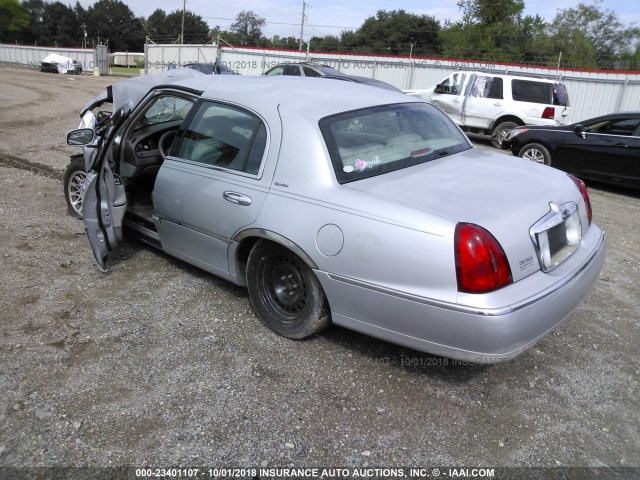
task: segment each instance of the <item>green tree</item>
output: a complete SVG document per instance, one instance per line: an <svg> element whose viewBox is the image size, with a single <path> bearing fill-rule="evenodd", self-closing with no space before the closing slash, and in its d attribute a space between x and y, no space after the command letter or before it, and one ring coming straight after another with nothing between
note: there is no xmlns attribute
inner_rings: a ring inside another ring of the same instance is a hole
<svg viewBox="0 0 640 480"><path fill-rule="evenodd" d="M162 9L156 9L148 18L145 23L146 36L156 43L175 43L179 42L182 31L183 10L176 10L167 15ZM208 24L199 15L187 10L184 13L184 39L183 43L190 44L199 44L206 43L211 40L210 32Z"/></svg>
<svg viewBox="0 0 640 480"><path fill-rule="evenodd" d="M615 68L616 61L631 54L637 46L640 39L640 29L623 24L614 12L602 9L601 0L597 0L592 4L588 5L583 3L574 8L559 10L549 28L552 49L556 52L562 52L562 56L568 66L578 67Z"/></svg>
<svg viewBox="0 0 640 480"><path fill-rule="evenodd" d="M145 37L143 21L135 16L128 6L119 0L98 0L94 5L88 8L86 21L89 37L96 41L100 38L100 42L108 41L109 51L122 51L143 52Z"/></svg>
<svg viewBox="0 0 640 480"><path fill-rule="evenodd" d="M375 16L369 17L364 21L363 25L354 32L343 32L341 36L343 47L355 52L401 54L428 55L439 54L441 50L441 41L439 37L440 24L434 17L409 13L401 9L391 11L379 10Z"/></svg>
<svg viewBox="0 0 640 480"><path fill-rule="evenodd" d="M156 43L166 43L176 40L175 35L171 35L166 27L166 20L167 16L164 10L160 9L156 9L146 20L145 27L146 36Z"/></svg>
<svg viewBox="0 0 640 480"><path fill-rule="evenodd" d="M259 45L262 40L262 28L266 22L264 18L258 16L252 11L242 11L237 16L235 22L231 25L230 30L236 34L240 44L250 46Z"/></svg>
<svg viewBox="0 0 640 480"><path fill-rule="evenodd" d="M189 11L185 11L184 16L184 36L183 43L190 44L204 44L211 40L209 33L209 27L202 17ZM176 10L166 16L165 23L165 27L167 35L173 35L174 38L179 38L182 30L182 20L183 14L182 10Z"/></svg>
<svg viewBox="0 0 640 480"><path fill-rule="evenodd" d="M82 43L82 32L78 24L76 14L72 8L58 1L51 3L44 3L43 19L48 19L41 23L40 30L40 42L45 45L54 46L79 47ZM52 22L50 19L56 19Z"/></svg>
<svg viewBox="0 0 640 480"><path fill-rule="evenodd" d="M241 44L238 34L237 33L225 30L222 30L220 26L216 25L209 33L209 37L213 39L215 42L219 42L222 46L232 46Z"/></svg>
<svg viewBox="0 0 640 480"><path fill-rule="evenodd" d="M529 61L540 60L541 54L546 60L545 43L546 39L544 21L538 16L523 16L524 0L459 0L458 5L463 12L462 20L454 23L447 22L441 34L444 55L448 57L497 61Z"/></svg>
<svg viewBox="0 0 640 480"><path fill-rule="evenodd" d="M5 42L9 41L16 40L21 30L29 27L29 15L27 10L16 0L0 0L0 40Z"/></svg>
<svg viewBox="0 0 640 480"><path fill-rule="evenodd" d="M293 37L292 36L286 37L281 37L275 34L269 42L269 46L273 48L289 49L293 50L299 48L299 38Z"/></svg>
<svg viewBox="0 0 640 480"><path fill-rule="evenodd" d="M318 37L314 36L309 40L310 48L315 51L326 52L339 52L341 47L341 40L338 36L330 35L326 35L328 36Z"/></svg>

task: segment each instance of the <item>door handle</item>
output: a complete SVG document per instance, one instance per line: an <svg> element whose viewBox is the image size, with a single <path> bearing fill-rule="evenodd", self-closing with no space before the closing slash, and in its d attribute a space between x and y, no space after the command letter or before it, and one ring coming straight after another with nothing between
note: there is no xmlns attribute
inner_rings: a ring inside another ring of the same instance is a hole
<svg viewBox="0 0 640 480"><path fill-rule="evenodd" d="M236 192L226 191L223 194L223 198L228 201L232 203L238 204L243 206L247 206L252 203L252 199L245 195Z"/></svg>
<svg viewBox="0 0 640 480"><path fill-rule="evenodd" d="M628 145L624 143L616 143L615 146L617 147L621 147L628 148Z"/></svg>
<svg viewBox="0 0 640 480"><path fill-rule="evenodd" d="M500 107L501 105L501 103L499 102L495 102L493 105L496 107Z"/></svg>

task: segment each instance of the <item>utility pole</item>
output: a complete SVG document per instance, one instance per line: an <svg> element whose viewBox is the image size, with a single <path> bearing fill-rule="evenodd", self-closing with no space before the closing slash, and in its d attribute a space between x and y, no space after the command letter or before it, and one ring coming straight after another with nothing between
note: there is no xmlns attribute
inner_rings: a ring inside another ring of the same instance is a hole
<svg viewBox="0 0 640 480"><path fill-rule="evenodd" d="M86 24L84 23L83 22L82 27L84 31L83 48L87 49L87 37Z"/></svg>
<svg viewBox="0 0 640 480"><path fill-rule="evenodd" d="M305 14L306 2L303 0L302 14L301 19L301 27L299 43L299 51L302 51L303 36L304 30Z"/></svg>
<svg viewBox="0 0 640 480"><path fill-rule="evenodd" d="M183 4L182 21L181 33L180 42L181 46L184 42L184 26L185 16L186 4L186 0L183 0Z"/></svg>

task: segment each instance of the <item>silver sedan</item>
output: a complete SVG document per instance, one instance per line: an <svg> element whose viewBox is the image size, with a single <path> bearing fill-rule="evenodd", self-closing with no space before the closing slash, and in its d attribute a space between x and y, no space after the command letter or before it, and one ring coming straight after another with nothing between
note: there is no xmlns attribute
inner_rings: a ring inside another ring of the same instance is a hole
<svg viewBox="0 0 640 480"><path fill-rule="evenodd" d="M514 358L558 326L589 293L603 264L606 236L593 222L588 193L581 180L546 166L474 149L464 134L439 109L416 98L355 83L331 82L310 78L205 76L182 69L120 82L90 102L81 114L81 128L68 133L67 143L84 147L84 154L73 157L66 174L65 189L71 212L82 215L98 267L106 269L107 254L122 240L123 230L174 256L246 288L258 318L273 331L292 339L308 338L333 323L421 351L480 363ZM110 104L111 113L93 113Z"/></svg>

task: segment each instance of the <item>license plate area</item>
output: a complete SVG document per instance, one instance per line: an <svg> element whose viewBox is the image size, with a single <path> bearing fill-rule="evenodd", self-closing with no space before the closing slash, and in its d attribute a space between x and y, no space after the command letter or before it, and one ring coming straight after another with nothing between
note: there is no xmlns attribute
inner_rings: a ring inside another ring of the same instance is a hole
<svg viewBox="0 0 640 480"><path fill-rule="evenodd" d="M545 272L551 271L567 259L579 246L582 236L582 229L577 204L570 202L558 206L551 201L550 206L550 212L532 226L530 232L531 237L535 245L541 268Z"/></svg>

